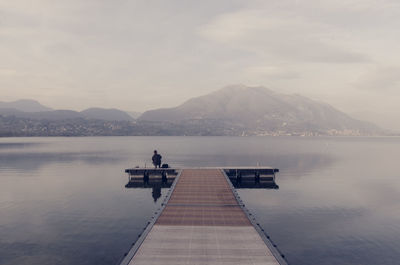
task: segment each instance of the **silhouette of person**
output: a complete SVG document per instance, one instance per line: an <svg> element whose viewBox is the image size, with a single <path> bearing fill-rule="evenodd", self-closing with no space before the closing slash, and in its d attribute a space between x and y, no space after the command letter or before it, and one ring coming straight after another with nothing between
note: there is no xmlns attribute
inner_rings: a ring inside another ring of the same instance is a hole
<svg viewBox="0 0 400 265"><path fill-rule="evenodd" d="M154 200L155 203L158 199L159 198L161 197L161 186L155 185L152 188L152 196Z"/></svg>
<svg viewBox="0 0 400 265"><path fill-rule="evenodd" d="M160 168L161 166L161 162L162 156L156 152L158 151L156 150L154 150L154 155L152 157L153 164L155 167L156 169L157 167Z"/></svg>

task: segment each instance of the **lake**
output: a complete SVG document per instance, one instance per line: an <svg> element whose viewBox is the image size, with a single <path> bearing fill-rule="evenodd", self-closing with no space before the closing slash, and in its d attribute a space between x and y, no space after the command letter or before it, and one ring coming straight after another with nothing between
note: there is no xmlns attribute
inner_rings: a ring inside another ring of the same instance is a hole
<svg viewBox="0 0 400 265"><path fill-rule="evenodd" d="M123 172L125 168L136 166L151 166L152 153L155 148L162 154L164 162L176 167L225 166L250 166L261 165L277 167L280 171L277 176L278 189L240 189L239 193L244 202L287 259L290 264L372 264L398 264L400 257L400 138L327 137L111 137L83 137L79 138L0 138L0 265L49 264L100 265L116 264L130 248L160 205L166 190L162 188L160 197L150 189L138 188L125 188L129 177Z"/></svg>

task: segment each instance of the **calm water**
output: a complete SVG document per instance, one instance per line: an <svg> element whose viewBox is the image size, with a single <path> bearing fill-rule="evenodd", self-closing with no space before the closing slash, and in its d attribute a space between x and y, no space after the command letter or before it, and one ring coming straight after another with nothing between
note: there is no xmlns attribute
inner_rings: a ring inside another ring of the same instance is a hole
<svg viewBox="0 0 400 265"><path fill-rule="evenodd" d="M122 170L130 166L149 164L152 152L156 147L164 157L164 161L173 166L249 166L258 164L278 167L281 171L276 178L280 190L240 190L241 197L291 264L399 264L400 254L400 138L345 138L243 137L97 137L89 138L0 138L0 264L77 264L116 264L144 228L148 220L160 206L161 197L156 201L150 189L126 189L127 177Z"/></svg>

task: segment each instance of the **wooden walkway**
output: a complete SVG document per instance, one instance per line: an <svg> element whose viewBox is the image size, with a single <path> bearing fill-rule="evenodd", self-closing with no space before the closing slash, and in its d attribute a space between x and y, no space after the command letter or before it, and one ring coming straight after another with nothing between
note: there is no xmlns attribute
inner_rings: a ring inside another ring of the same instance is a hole
<svg viewBox="0 0 400 265"><path fill-rule="evenodd" d="M137 265L174 265L187 264L200 265L207 264L268 265L280 264L254 227L238 203L226 178L220 169L184 169L181 174L170 198L165 208L141 244L128 259L124 264Z"/></svg>

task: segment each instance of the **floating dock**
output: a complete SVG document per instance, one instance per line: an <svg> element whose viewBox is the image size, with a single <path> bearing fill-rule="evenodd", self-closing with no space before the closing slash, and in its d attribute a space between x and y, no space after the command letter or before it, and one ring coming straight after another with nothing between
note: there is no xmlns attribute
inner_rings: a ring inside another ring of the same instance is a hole
<svg viewBox="0 0 400 265"><path fill-rule="evenodd" d="M168 180L168 173L174 176L175 180L163 206L157 216L153 219L139 239L125 257L120 265L170 265L191 264L196 265L209 264L266 265L287 264L280 252L273 245L262 231L261 227L251 218L242 204L238 202L235 191L229 179L233 174L235 178L251 174L258 182L263 174L273 175L274 181L276 169L261 168L208 168L173 170L166 173L161 169L129 169L125 171L131 176L142 174L144 178L150 179L150 175L160 175L164 180Z"/></svg>

